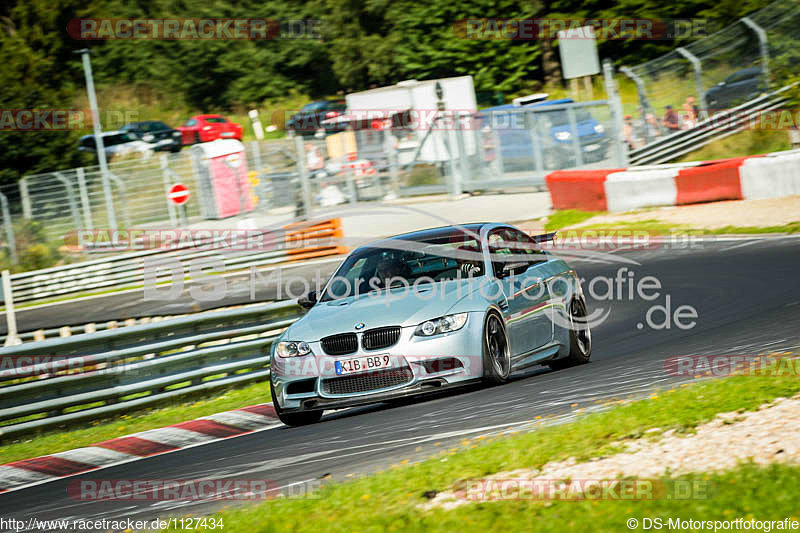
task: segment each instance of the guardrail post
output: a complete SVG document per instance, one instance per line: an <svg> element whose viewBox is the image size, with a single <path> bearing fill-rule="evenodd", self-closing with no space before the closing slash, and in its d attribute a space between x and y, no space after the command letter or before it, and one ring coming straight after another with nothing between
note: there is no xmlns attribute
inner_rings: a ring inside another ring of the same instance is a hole
<svg viewBox="0 0 800 533"><path fill-rule="evenodd" d="M84 167L80 167L76 169L76 175L78 183L79 191L84 218L84 222L86 229L91 230L93 229L93 222L91 214L91 209L85 177Z"/></svg>
<svg viewBox="0 0 800 533"><path fill-rule="evenodd" d="M10 274L9 270L2 270L2 292L5 303L5 311L7 323L7 334L4 346L12 346L21 344L22 342L18 335L13 299L13 295Z"/></svg>
<svg viewBox="0 0 800 533"><path fill-rule="evenodd" d="M611 60L606 58L603 62L603 72L607 96L612 116L615 132L614 140L617 154L617 165L622 168L628 166L628 153L625 146L623 130L624 128L622 105L616 81L614 77L614 69ZM644 116L645 121L644 126L646 130L648 126Z"/></svg>
<svg viewBox="0 0 800 533"><path fill-rule="evenodd" d="M675 50L690 62L691 62L695 75L695 84L701 111L707 112L707 106L705 98L705 93L702 81L702 68L701 61L694 54L682 47L680 47Z"/></svg>
<svg viewBox="0 0 800 533"><path fill-rule="evenodd" d="M759 44L763 75L766 83L770 86L769 55L767 41L767 35L764 29L757 25L753 20L748 17L744 17L739 19L747 26L755 32L759 41Z"/></svg>
<svg viewBox="0 0 800 533"><path fill-rule="evenodd" d="M0 201L2 210L3 224L5 228L7 244L12 264L18 264L18 259L14 233L12 224L12 220L9 209L9 206L6 195L0 192Z"/></svg>

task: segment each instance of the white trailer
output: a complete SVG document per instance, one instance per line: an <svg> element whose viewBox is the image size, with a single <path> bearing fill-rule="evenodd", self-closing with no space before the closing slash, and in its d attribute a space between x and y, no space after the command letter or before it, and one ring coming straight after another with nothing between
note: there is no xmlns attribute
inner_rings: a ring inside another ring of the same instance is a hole
<svg viewBox="0 0 800 533"><path fill-rule="evenodd" d="M389 118L393 119L393 134L400 135L398 150L401 160L410 158L419 151L416 161L427 162L442 162L461 152L460 145L467 154L475 154L477 136L470 130L474 122L465 118L478 111L472 75L456 77L421 81L409 80L390 86L353 93L346 96L347 114L332 120L357 124L353 129L374 128L376 123ZM458 129L464 130L460 142L456 135ZM440 110L440 103L444 104L444 110ZM441 88L441 93L437 92L437 85ZM461 117L457 125L456 118Z"/></svg>

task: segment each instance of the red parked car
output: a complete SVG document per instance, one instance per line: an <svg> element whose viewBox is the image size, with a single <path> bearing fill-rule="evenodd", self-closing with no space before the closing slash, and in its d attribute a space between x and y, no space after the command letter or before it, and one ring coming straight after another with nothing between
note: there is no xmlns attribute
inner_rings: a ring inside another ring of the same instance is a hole
<svg viewBox="0 0 800 533"><path fill-rule="evenodd" d="M187 145L211 141L218 139L226 139L230 138L241 140L243 133L243 129L242 125L231 121L220 115L216 114L207 114L205 115L196 115L188 119L183 125L176 128L181 134L182 144Z"/></svg>

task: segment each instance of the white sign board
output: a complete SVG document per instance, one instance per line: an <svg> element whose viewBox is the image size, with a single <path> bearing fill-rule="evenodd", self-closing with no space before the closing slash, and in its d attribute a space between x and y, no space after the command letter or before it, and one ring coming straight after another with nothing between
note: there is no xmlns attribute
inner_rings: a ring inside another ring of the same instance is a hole
<svg viewBox="0 0 800 533"><path fill-rule="evenodd" d="M600 73L600 65L594 29L591 25L582 27L558 31L558 39L563 78L570 79L583 77Z"/></svg>

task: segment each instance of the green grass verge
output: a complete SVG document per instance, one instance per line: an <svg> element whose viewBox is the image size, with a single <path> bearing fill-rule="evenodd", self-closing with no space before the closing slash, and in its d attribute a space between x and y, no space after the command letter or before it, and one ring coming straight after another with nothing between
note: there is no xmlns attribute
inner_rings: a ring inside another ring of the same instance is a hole
<svg viewBox="0 0 800 533"><path fill-rule="evenodd" d="M581 232L586 231L633 230L667 234L673 233L680 234L709 235L739 234L800 233L800 221L791 222L782 225L768 226L726 226L714 229L696 229L686 225L677 225L665 222L656 218L632 222L623 221L617 222L588 224L575 229L571 227L590 220L595 216L608 214L604 212L583 211L572 209L557 211L547 217L544 230L549 231L569 229L562 232L562 236L567 235L567 231L574 229Z"/></svg>
<svg viewBox="0 0 800 533"><path fill-rule="evenodd" d="M625 529L624 520L631 516L647 517L663 513L678 513L682 516L703 519L718 517L734 518L751 514L760 518L790 516L797 511L797 498L800 494L800 468L775 467L764 470L748 466L710 478L719 489L710 500L673 501L655 500L632 502L543 502L521 501L472 504L450 511L422 511L418 506L426 501L424 492L446 490L463 481L517 468L538 467L550 461L575 457L578 461L616 452L619 440L643 436L649 428L687 432L719 413L754 409L771 399L792 396L800 392L800 379L787 376L736 376L730 378L710 380L652 395L649 399L631 403L589 415L571 423L509 437L465 440L459 449L446 450L426 460L405 467L396 465L375 475L343 483L324 485L315 498L280 499L225 510L216 515L224 520L225 532L318 531L423 531L540 529L563 531L566 527L589 531Z"/></svg>
<svg viewBox="0 0 800 533"><path fill-rule="evenodd" d="M645 231L650 233L671 234L710 235L745 234L796 233L800 232L800 222L793 222L781 225L771 226L726 226L714 229L694 229L689 226L672 224L655 219L649 219L635 222L621 222L597 224L588 224L574 230L583 232L587 230L598 231L622 230L633 231ZM568 235L568 229L563 235Z"/></svg>
<svg viewBox="0 0 800 533"><path fill-rule="evenodd" d="M199 396L188 400L171 402L155 407L115 416L109 419L87 423L87 426L74 429L55 429L5 442L0 447L0 465L9 462L73 449L138 432L162 427L225 411L271 401L268 385L264 383L255 383L244 387L218 391L210 395Z"/></svg>
<svg viewBox="0 0 800 533"><path fill-rule="evenodd" d="M677 162L704 161L769 153L791 149L791 144L786 130L772 130L750 129L712 142L680 158Z"/></svg>
<svg viewBox="0 0 800 533"><path fill-rule="evenodd" d="M547 217L545 228L546 231L553 231L578 224L590 219L597 215L603 214L603 212L595 212L583 211L572 209L556 211Z"/></svg>

